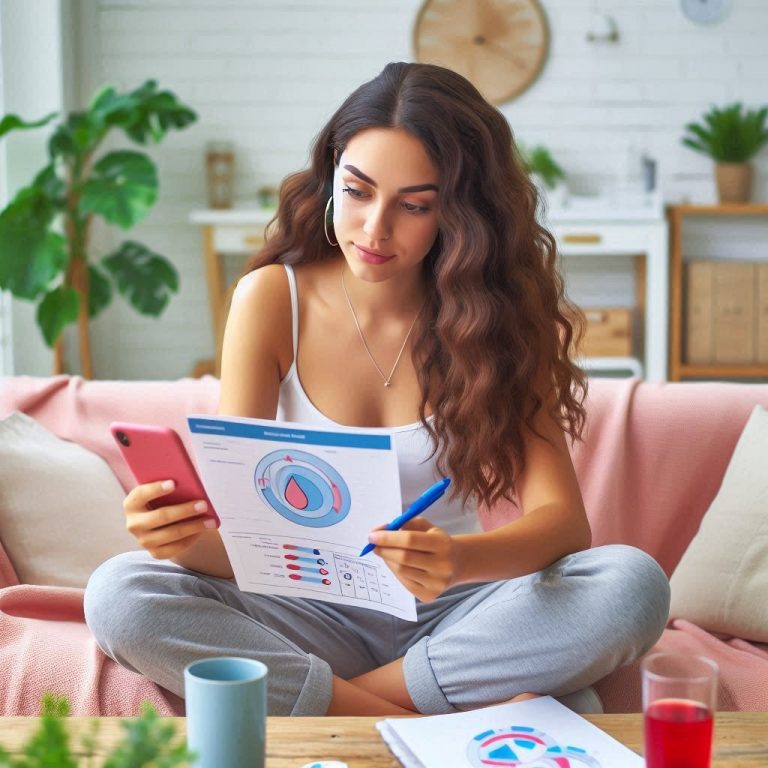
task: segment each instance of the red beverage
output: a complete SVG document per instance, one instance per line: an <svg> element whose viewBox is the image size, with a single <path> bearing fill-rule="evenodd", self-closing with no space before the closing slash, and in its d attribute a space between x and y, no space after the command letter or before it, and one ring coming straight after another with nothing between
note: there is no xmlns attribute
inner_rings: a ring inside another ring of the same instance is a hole
<svg viewBox="0 0 768 768"><path fill-rule="evenodd" d="M710 764L713 724L713 716L711 711L700 703L685 699L670 699L657 699L647 709L645 716L645 756L647 768L709 768Z"/></svg>

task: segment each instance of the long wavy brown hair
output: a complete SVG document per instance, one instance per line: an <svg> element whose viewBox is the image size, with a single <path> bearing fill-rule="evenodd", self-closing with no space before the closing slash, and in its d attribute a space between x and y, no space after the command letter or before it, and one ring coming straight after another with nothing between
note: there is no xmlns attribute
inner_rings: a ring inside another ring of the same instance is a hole
<svg viewBox="0 0 768 768"><path fill-rule="evenodd" d="M427 64L389 63L378 76L353 91L315 139L309 168L286 177L280 188L278 214L270 226L265 246L248 262L247 271L272 263L303 263L338 257L338 250L328 244L323 229L324 208L331 193L335 163L353 136L368 128L400 128L420 139L439 172L439 235L423 264L427 288L426 304L413 331L412 353L421 387L420 419L431 435L440 471L451 476L454 493L490 505L501 498L514 499L516 480L525 467L524 436L541 407L546 407L573 441L581 435L585 417L586 376L568 357L582 326L581 313L565 298L554 237L537 222L538 193L523 169L508 122L466 79L450 70ZM434 418L425 418L428 404Z"/></svg>

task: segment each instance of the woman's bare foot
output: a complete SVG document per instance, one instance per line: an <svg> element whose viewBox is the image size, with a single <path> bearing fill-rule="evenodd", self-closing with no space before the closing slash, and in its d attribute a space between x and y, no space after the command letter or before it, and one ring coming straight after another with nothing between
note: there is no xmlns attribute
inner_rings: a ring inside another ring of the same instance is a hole
<svg viewBox="0 0 768 768"><path fill-rule="evenodd" d="M527 692L518 695L502 703L510 703L528 700L531 699L539 698L543 695Z"/></svg>

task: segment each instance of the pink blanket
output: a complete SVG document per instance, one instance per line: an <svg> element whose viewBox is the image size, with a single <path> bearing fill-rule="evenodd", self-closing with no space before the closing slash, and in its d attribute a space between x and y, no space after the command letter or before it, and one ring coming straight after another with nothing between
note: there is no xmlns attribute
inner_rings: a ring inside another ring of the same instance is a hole
<svg viewBox="0 0 768 768"><path fill-rule="evenodd" d="M678 652L688 654L704 655L716 660L720 669L720 684L718 692L718 711L768 711L768 644L752 644L737 638L715 636L687 621L679 619L672 621L652 651ZM596 688L603 701L606 712L637 712L642 710L639 662L619 669L599 682Z"/></svg>
<svg viewBox="0 0 768 768"><path fill-rule="evenodd" d="M122 668L101 652L84 623L82 589L19 585L0 589L0 691L0 716L29 716L39 714L42 695L47 692L68 696L72 715L93 716L97 715L126 716L138 715L143 701L151 702L162 715L183 714L183 700L139 675Z"/></svg>

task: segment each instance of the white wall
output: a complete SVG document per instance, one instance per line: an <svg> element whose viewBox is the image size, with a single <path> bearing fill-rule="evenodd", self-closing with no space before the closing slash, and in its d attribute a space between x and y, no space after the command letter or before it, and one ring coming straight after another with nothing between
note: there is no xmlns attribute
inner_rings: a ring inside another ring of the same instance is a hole
<svg viewBox="0 0 768 768"><path fill-rule="evenodd" d="M2 74L2 99L0 114L15 113L27 119L36 119L63 108L62 39L61 0L3 0L0 4L0 50ZM4 354L4 373L47 375L52 371L52 352L44 343L36 325L34 304L28 302L12 300L7 296L2 300L5 310L3 326L14 334L12 349ZM25 186L47 162L45 143L51 131L47 128L11 133L0 142L0 206L4 207L20 187Z"/></svg>
<svg viewBox="0 0 768 768"><path fill-rule="evenodd" d="M197 110L201 119L193 128L169 135L161 146L151 151L160 166L161 198L150 217L129 234L172 259L181 273L182 288L160 321L139 317L119 299L94 325L96 374L103 378L171 378L187 374L196 360L210 356L212 344L199 231L186 220L190 210L204 207L203 151L206 140L227 139L235 143L238 159L238 194L242 201L251 201L258 186L278 183L285 174L305 165L310 141L350 89L377 73L388 60L410 60L412 26L421 1L415 0L80 0L78 23L81 95L106 82L131 89L152 76ZM630 146L658 159L660 184L668 201L715 201L710 161L680 146L684 123L697 118L711 105L740 99L752 106L767 102L768 56L764 30L768 29L768 4L763 0L738 0L724 23L711 27L697 26L684 18L675 0L542 0L551 26L551 54L540 79L527 93L501 108L522 142L547 144L567 171L570 187L580 193L594 193L621 185ZM611 14L618 23L621 39L617 45L588 44L585 34L594 10ZM768 198L768 154L760 156L755 200ZM118 232L96 233L105 248L119 243Z"/></svg>

